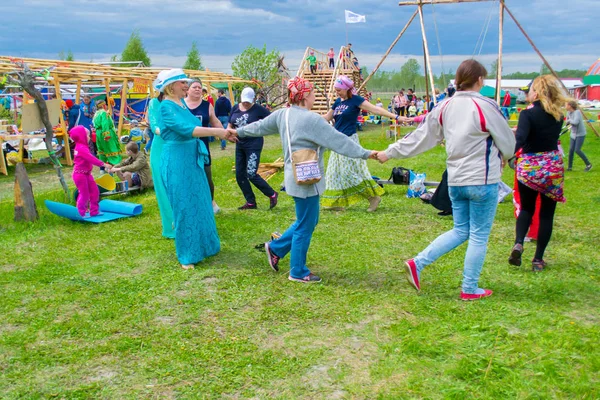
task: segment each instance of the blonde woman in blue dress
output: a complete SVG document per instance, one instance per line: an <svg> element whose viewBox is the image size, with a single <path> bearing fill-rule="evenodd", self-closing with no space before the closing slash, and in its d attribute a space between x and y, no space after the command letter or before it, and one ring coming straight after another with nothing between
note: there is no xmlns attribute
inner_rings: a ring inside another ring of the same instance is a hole
<svg viewBox="0 0 600 400"><path fill-rule="evenodd" d="M175 233L175 244L178 259L183 269L193 269L195 264L210 256L217 254L220 250L220 241L215 222L210 191L204 167L208 160L208 152L200 137L213 136L225 139L228 131L221 128L207 128L201 127L199 120L190 112L181 100L186 96L189 80L180 68L160 72L156 86L165 95L160 105L160 136L164 142L160 163L160 171L172 210Z"/></svg>

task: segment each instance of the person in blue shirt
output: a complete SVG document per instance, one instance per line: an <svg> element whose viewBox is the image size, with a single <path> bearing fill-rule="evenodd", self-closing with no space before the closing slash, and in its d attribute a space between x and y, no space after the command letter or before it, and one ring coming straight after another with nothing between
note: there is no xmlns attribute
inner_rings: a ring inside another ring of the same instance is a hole
<svg viewBox="0 0 600 400"><path fill-rule="evenodd" d="M381 200L381 195L385 192L372 178L367 165L366 160L351 158L332 152L328 164L326 172L326 189L322 197L322 206L336 210L342 210L346 207L365 199L369 201L368 213L376 210ZM349 137L355 142L359 143L357 132L357 120L361 110L365 110L373 114L383 116L398 121L405 121L406 118L398 116L372 104L367 100L354 93L354 82L349 78L342 75L336 79L334 87L338 96L331 109L324 117L328 121L334 120L334 126L336 130Z"/></svg>
<svg viewBox="0 0 600 400"><path fill-rule="evenodd" d="M139 128L139 122L136 120L131 120L130 122L131 130L130 128L129 138L130 142L134 142L138 145L138 149L141 149L141 144L145 143L144 131L143 130Z"/></svg>
<svg viewBox="0 0 600 400"><path fill-rule="evenodd" d="M216 116L222 124L225 129L229 122L229 115L231 111L232 107L230 100L224 95L224 90L219 88L218 93L218 97L215 103L214 110ZM225 150L227 142L226 140L221 140L221 150Z"/></svg>

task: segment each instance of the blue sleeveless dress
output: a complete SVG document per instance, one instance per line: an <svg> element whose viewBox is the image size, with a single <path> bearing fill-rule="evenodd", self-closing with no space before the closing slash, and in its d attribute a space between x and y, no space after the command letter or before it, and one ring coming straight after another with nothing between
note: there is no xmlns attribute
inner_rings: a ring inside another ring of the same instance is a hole
<svg viewBox="0 0 600 400"><path fill-rule="evenodd" d="M220 250L220 241L215 222L210 192L203 165L208 162L208 152L203 142L192 136L193 131L196 126L200 126L199 120L189 112L183 103L178 104L169 100L162 100L160 107L161 114L160 127L161 136L164 142L161 158L161 174L165 185L168 198L172 208L175 231L175 243L178 260L182 264L195 264L210 256L217 254Z"/></svg>

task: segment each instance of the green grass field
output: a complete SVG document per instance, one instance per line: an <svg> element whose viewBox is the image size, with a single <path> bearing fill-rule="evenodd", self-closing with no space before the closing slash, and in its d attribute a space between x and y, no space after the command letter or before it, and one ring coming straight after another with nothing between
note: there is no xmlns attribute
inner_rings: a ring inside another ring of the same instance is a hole
<svg viewBox="0 0 600 400"><path fill-rule="evenodd" d="M50 215L43 206L43 199L63 200L57 179L49 167L28 165L41 217L37 223L13 223L12 176L0 178L0 398L131 399L145 398L412 399L600 399L600 272L600 140L590 133L583 148L596 167L587 174L580 159L575 160L575 171L566 174L566 203L557 207L554 235L545 256L550 266L543 273L533 274L527 261L519 268L508 265L507 259L513 240L515 221L510 197L499 206L480 285L494 290L494 296L477 302L459 301L464 245L424 270L420 295L406 283L402 263L452 226L450 217L437 217L436 210L417 199L407 199L405 186L388 186L379 211L367 214L367 201L342 212L323 211L309 251L308 266L325 279L321 285L303 285L287 281L288 258L281 262L282 271L274 273L254 246L266 240L272 231L285 229L294 219L293 199L282 194L278 207L269 212L267 198L259 197L259 210L240 212L244 200L232 174L233 145L224 152L213 146L216 199L223 211L216 217L223 251L198 265L194 271L182 271L176 259L173 242L160 237L160 220L153 192L122 198L145 206L142 216L100 225L75 223ZM380 164L369 160L372 174L387 178L395 165L427 173L428 180L440 180L446 156L441 146L417 158ZM370 127L361 136L363 147L381 150L390 143L380 127ZM261 160L271 161L282 155L278 137L269 137ZM278 190L283 178L279 173L269 182ZM514 172L506 168L503 181L511 185ZM533 256L533 245L525 245L525 261Z"/></svg>

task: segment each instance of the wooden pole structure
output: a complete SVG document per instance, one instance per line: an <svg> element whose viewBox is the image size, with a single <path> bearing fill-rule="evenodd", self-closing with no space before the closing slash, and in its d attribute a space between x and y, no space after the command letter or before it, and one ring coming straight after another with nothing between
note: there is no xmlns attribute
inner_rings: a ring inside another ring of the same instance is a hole
<svg viewBox="0 0 600 400"><path fill-rule="evenodd" d="M532 40L525 31L524 29L506 5L504 5L504 8L509 15L524 35L538 55L539 55L543 62L548 68L554 77L558 80L565 91L568 95L569 92L565 85L551 66L539 50L535 45ZM586 121L590 127L597 137L600 137L600 135L589 121L586 118Z"/></svg>
<svg viewBox="0 0 600 400"><path fill-rule="evenodd" d="M75 104L77 104L79 105L81 101L81 85L82 83L80 79L78 81L77 79L75 98Z"/></svg>
<svg viewBox="0 0 600 400"><path fill-rule="evenodd" d="M418 6L424 4L446 4L461 3L472 2L497 1L495 0L432 0L413 0L409 1L401 1L399 2L399 6L409 6L414 5Z"/></svg>
<svg viewBox="0 0 600 400"><path fill-rule="evenodd" d="M437 103L435 92L435 85L432 72L430 59L427 40L426 35L424 21L422 8L422 4L419 4L418 9L419 16L420 20L422 35L424 45L426 61L427 62L426 66L429 76L429 78L432 90L432 97L434 105L438 104Z"/></svg>
<svg viewBox="0 0 600 400"><path fill-rule="evenodd" d="M127 98L128 84L128 80L124 79L122 83L121 100L119 118L117 131L117 135L120 137L123 125L124 114L126 109Z"/></svg>
<svg viewBox="0 0 600 400"><path fill-rule="evenodd" d="M112 107L109 100L110 96L110 83L109 79L105 79L104 81L106 94L106 102L108 109L108 114L112 116Z"/></svg>
<svg viewBox="0 0 600 400"><path fill-rule="evenodd" d="M497 65L496 84L496 102L501 105L501 92L502 70L502 65L503 43L503 32L504 10L504 1L500 0L499 5L499 48Z"/></svg>
<svg viewBox="0 0 600 400"><path fill-rule="evenodd" d="M428 75L426 67L425 70L425 83L426 99L426 103L425 107L427 107L427 111L429 111L429 107L430 95L429 90ZM424 65L426 66L428 62L427 57L425 53L425 46L423 42L424 61Z"/></svg>
<svg viewBox="0 0 600 400"><path fill-rule="evenodd" d="M228 82L228 90L230 99L229 99L232 104L236 103L235 102L235 100L233 96L232 86L231 82Z"/></svg>
<svg viewBox="0 0 600 400"><path fill-rule="evenodd" d="M64 148L66 164L72 167L73 163L71 157L70 147L69 142L67 129L68 129L66 122L63 115L62 110L59 115L59 119L60 123L63 133L63 148ZM55 76L54 81L55 90L57 99L62 103L62 96L60 88L60 80Z"/></svg>
<svg viewBox="0 0 600 400"><path fill-rule="evenodd" d="M363 82L358 90L360 93L360 91L377 71L392 50L408 28L418 13L416 9L411 17L402 30L396 38L392 43L380 61L377 65L369 75Z"/></svg>

